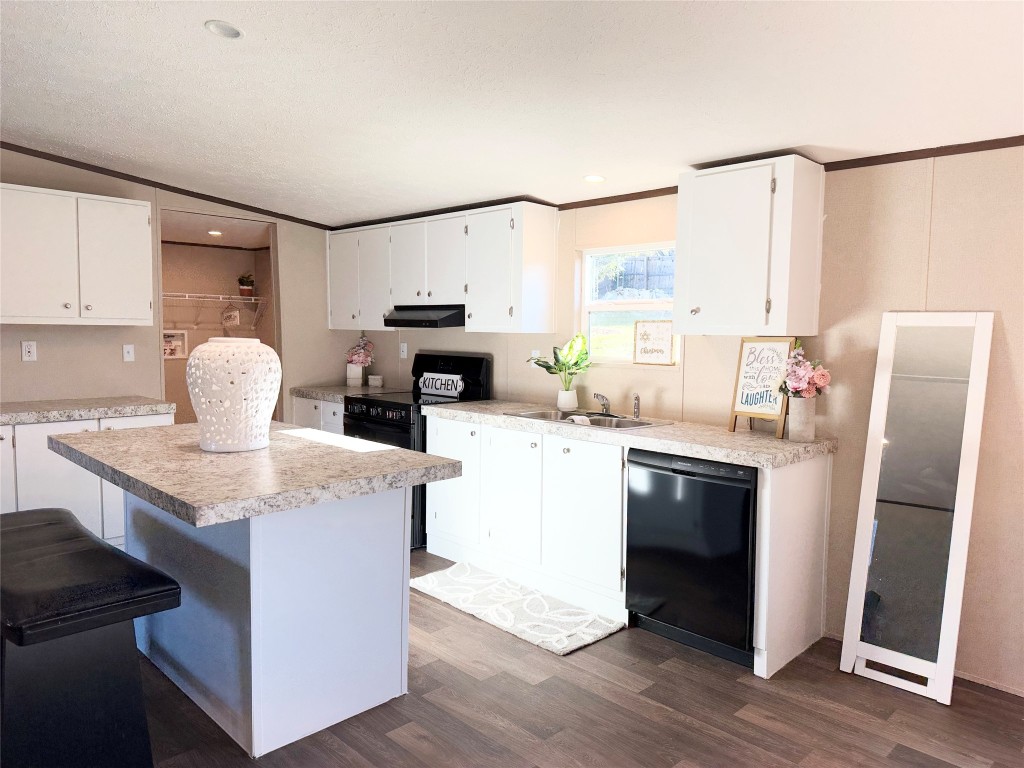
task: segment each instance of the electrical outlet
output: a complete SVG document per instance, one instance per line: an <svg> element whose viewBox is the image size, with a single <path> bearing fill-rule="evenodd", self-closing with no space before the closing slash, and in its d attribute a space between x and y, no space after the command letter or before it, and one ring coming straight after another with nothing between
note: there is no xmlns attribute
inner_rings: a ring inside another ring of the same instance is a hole
<svg viewBox="0 0 1024 768"><path fill-rule="evenodd" d="M38 360L37 351L37 345L35 341L21 341L21 360L24 362L35 362Z"/></svg>
<svg viewBox="0 0 1024 768"><path fill-rule="evenodd" d="M542 350L537 349L533 350L532 349L530 354L531 358L536 358L540 356ZM532 367L540 367L534 361L528 364Z"/></svg>
<svg viewBox="0 0 1024 768"><path fill-rule="evenodd" d="M133 344L126 344L122 346L122 350L123 362L129 363L135 361L135 349Z"/></svg>
<svg viewBox="0 0 1024 768"><path fill-rule="evenodd" d="M401 359L406 359L408 356L408 346L406 342L401 342L399 351Z"/></svg>

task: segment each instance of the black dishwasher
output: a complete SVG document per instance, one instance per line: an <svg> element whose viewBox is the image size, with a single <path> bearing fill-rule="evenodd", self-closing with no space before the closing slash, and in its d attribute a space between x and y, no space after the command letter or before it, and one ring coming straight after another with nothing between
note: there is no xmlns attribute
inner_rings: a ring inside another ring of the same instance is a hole
<svg viewBox="0 0 1024 768"><path fill-rule="evenodd" d="M628 495L626 549L626 602L631 624L752 668L753 664L753 637L757 468L630 449L628 456Z"/></svg>

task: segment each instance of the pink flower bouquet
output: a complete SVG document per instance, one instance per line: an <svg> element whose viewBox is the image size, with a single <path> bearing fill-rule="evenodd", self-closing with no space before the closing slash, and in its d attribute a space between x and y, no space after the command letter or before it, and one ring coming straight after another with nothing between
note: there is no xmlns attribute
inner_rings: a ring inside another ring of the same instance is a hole
<svg viewBox="0 0 1024 768"><path fill-rule="evenodd" d="M373 361L373 353L374 346L372 342L362 335L356 345L347 352L347 362L350 364L365 367L370 365Z"/></svg>
<svg viewBox="0 0 1024 768"><path fill-rule="evenodd" d="M802 343L799 338L787 361L785 374L778 391L789 397L813 398L820 394L828 392L831 379L831 375L829 371L823 368L820 360L807 361Z"/></svg>

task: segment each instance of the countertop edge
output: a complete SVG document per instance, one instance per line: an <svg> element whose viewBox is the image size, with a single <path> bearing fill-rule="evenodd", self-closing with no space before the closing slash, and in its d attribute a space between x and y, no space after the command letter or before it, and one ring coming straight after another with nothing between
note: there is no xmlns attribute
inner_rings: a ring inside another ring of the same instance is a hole
<svg viewBox="0 0 1024 768"><path fill-rule="evenodd" d="M335 403L343 405L345 396L388 393L396 391L397 388L360 386L351 387L344 385L334 385L332 386L294 386L289 389L289 396Z"/></svg>
<svg viewBox="0 0 1024 768"><path fill-rule="evenodd" d="M67 421L76 421L96 419L165 414L173 414L177 411L175 402L159 402L124 405L53 408L45 408L38 410L22 410L0 413L0 426L14 426L28 424L49 423Z"/></svg>
<svg viewBox="0 0 1024 768"><path fill-rule="evenodd" d="M721 461L768 470L776 469L834 453L838 450L838 439L829 437L821 438L811 443L795 443L779 440L779 451L758 451L742 447L730 448L686 441L658 435L655 427L633 430L629 434L568 423L531 420L502 414L482 413L466 409L472 407L471 403L449 405L423 405L422 414L457 421L495 426L542 434L548 434L598 443L669 453L713 461ZM510 402L508 410L548 409L546 406Z"/></svg>

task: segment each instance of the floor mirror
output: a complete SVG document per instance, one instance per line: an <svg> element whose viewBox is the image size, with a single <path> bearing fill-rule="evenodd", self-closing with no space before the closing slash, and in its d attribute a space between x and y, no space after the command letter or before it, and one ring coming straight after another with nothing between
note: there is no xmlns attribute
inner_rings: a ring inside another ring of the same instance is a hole
<svg viewBox="0 0 1024 768"><path fill-rule="evenodd" d="M991 312L888 312L883 315L868 432L840 668L950 704L990 351L993 316Z"/></svg>

